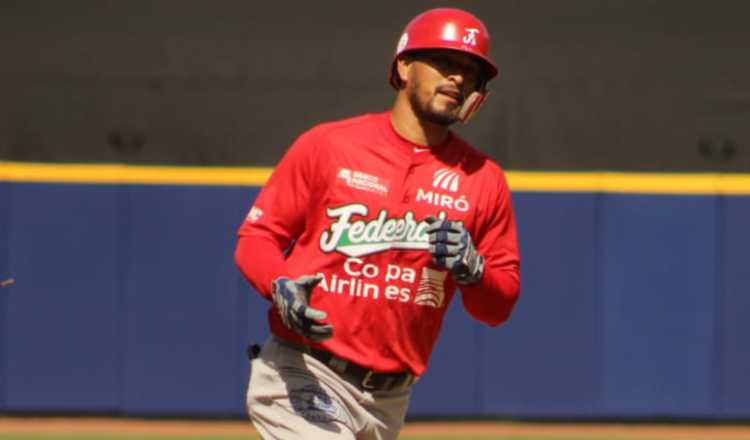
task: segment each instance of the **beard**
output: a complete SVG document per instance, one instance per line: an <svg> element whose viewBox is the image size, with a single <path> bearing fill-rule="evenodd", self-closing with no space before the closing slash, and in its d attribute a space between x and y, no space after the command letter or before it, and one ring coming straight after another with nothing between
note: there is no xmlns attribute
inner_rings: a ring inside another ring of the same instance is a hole
<svg viewBox="0 0 750 440"><path fill-rule="evenodd" d="M460 105L453 109L439 110L436 108L435 99L438 93L434 93L424 104L420 99L417 92L419 88L419 84L415 84L409 91L408 96L409 101L414 112L420 120L423 120L440 126L447 127L458 121L458 114L460 109Z"/></svg>

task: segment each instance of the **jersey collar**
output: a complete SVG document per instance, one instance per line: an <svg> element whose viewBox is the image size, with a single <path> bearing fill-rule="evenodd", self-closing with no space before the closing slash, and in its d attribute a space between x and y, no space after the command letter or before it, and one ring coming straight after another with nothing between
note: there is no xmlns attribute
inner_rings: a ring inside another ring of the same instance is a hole
<svg viewBox="0 0 750 440"><path fill-rule="evenodd" d="M445 150L456 139L451 131L442 143L435 145L423 145L412 142L406 139L396 132L392 124L390 117L390 112L386 111L378 115L381 121L380 125L388 143L411 159L411 163L421 163L431 160Z"/></svg>

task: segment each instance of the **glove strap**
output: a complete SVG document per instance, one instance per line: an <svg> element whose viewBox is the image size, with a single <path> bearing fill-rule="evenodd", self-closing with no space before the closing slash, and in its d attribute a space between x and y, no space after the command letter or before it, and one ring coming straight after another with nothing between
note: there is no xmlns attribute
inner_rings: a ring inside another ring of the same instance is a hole
<svg viewBox="0 0 750 440"><path fill-rule="evenodd" d="M471 265L466 266L470 269L464 273L454 274L453 278L456 283L462 285L467 285L474 284L480 281L482 278L484 270L484 259L482 255L475 254Z"/></svg>

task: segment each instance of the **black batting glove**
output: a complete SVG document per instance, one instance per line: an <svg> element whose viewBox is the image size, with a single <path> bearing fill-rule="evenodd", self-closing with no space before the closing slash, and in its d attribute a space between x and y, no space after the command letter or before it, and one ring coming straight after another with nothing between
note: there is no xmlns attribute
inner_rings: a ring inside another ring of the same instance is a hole
<svg viewBox="0 0 750 440"><path fill-rule="evenodd" d="M315 342L320 342L333 336L333 326L329 324L322 324L318 322L324 320L328 316L325 312L309 307L309 298L314 287L321 281L323 277L306 275L293 280L281 276L272 282L272 299L278 310L284 325L293 331Z"/></svg>
<svg viewBox="0 0 750 440"><path fill-rule="evenodd" d="M484 258L478 254L472 241L470 233L466 230L461 222L446 220L442 220L429 216L425 221L429 224L427 230L429 241L429 249L434 263L450 270L456 283L464 285L473 284L481 280L484 270Z"/></svg>

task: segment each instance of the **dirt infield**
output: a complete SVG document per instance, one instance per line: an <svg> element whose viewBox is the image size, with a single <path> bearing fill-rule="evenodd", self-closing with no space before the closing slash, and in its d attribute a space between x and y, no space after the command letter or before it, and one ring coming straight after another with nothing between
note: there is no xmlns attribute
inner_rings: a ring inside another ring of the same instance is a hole
<svg viewBox="0 0 750 440"><path fill-rule="evenodd" d="M602 424L567 424L504 422L421 422L408 424L401 434L413 437L443 435L470 435L474 438L497 436L549 436L552 440L557 436L564 436L569 438L648 439L695 440L750 440L750 426L710 425ZM0 417L0 434L60 434L65 435L88 434L151 435L172 435L250 436L256 434L249 422L235 421L193 421L87 418L18 418Z"/></svg>

